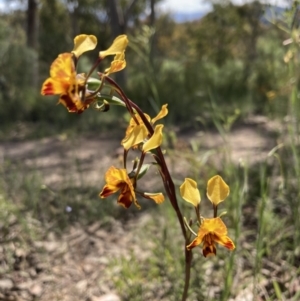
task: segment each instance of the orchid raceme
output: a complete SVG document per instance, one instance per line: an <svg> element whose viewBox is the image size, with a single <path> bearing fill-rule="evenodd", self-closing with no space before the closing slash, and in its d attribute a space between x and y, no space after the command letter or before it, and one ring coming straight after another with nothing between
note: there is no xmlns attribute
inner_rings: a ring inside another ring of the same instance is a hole
<svg viewBox="0 0 300 301"><path fill-rule="evenodd" d="M83 102L81 99L80 94L84 87L84 77L81 75L77 75L76 72L72 53L64 53L59 55L57 59L55 59L50 68L50 77L46 79L42 86L41 93L43 95L60 95L59 102L67 108L69 112L75 112L80 113L87 109L90 104L93 100L91 99Z"/></svg>
<svg viewBox="0 0 300 301"><path fill-rule="evenodd" d="M73 50L69 53L59 54L50 67L50 77L45 80L41 89L41 95L59 95L59 103L63 104L70 112L81 113L92 105L99 112L107 112L111 104L120 105L127 110L131 117L124 137L121 142L124 149L122 154L118 152L118 159L122 160L123 168L110 167L105 174L105 183L99 197L103 199L117 193L117 204L127 209L133 204L139 209L141 208L138 202L138 198L142 197L160 204L166 199L162 192L150 193L138 190L140 182L151 166L157 167L167 196L176 214L186 246L184 254L185 274L183 291L181 301L187 301L192 263L192 248L201 245L204 256L216 255L216 244L220 244L230 250L234 250L235 246L232 240L228 237L226 225L221 219L222 214L218 217L218 205L226 199L230 192L229 187L220 176L214 176L207 182L207 196L213 205L213 218L203 218L200 208L201 196L196 182L190 178L186 178L180 187L180 193L183 199L194 206L197 219L196 222L199 226L197 235L192 228L196 226L192 218L188 220L183 216L181 207L178 203L176 188L169 169L169 164L160 148L163 140L163 124L157 124L159 120L165 117L168 113L168 105L164 104L156 116L152 118L141 110L138 104L128 98L120 85L110 78L110 74L121 71L126 67L125 52L128 42L127 35L121 35L116 38L108 49L99 52L94 63L89 63L90 69L84 74L77 74L76 69L77 63L82 54L97 47L97 36L82 34L75 37ZM131 172L127 172L129 153L130 148L137 149L139 154L131 163L132 167ZM102 72L96 69L106 56L113 56L109 67ZM98 71L99 78L95 79L91 76ZM147 162L149 152L152 156L151 162ZM190 238L194 235L195 239Z"/></svg>
<svg viewBox="0 0 300 301"><path fill-rule="evenodd" d="M140 206L137 201L132 180L128 176L126 169L118 169L113 166L107 170L105 176L106 184L102 190L99 195L101 198L105 198L115 193L120 190L120 194L118 198L118 204L119 204L126 208L129 208L133 202L140 210Z"/></svg>
<svg viewBox="0 0 300 301"><path fill-rule="evenodd" d="M113 55L119 55L124 53L126 48L128 44L128 39L126 35L121 35L116 38L115 39L112 44L107 50L99 52L99 57L101 58L105 58L106 56Z"/></svg>
<svg viewBox="0 0 300 301"><path fill-rule="evenodd" d="M136 121L132 118L130 120L129 125L127 128L125 136L121 142L121 143L126 150L130 149L131 147L135 147L140 143L144 141L148 138L149 133L141 118L137 113L135 116L138 123L137 125ZM168 114L167 104L166 104L162 106L161 111L152 120L148 114L144 114L146 119L153 125L155 122L164 117ZM159 131L163 128L158 128L157 130L159 134ZM145 152L145 149L142 150Z"/></svg>
<svg viewBox="0 0 300 301"><path fill-rule="evenodd" d="M214 206L218 206L218 204L225 200L229 194L230 192L229 186L224 181L221 176L217 175L216 175L209 180L207 184L207 195L208 199L212 202Z"/></svg>
<svg viewBox="0 0 300 301"><path fill-rule="evenodd" d="M195 247L203 243L203 253L204 257L212 255L216 255L216 249L215 242L225 247L230 250L234 250L235 246L233 242L227 235L227 228L221 218L217 217L218 218L204 219L199 228L197 237L187 246L187 249L190 250Z"/></svg>
<svg viewBox="0 0 300 301"><path fill-rule="evenodd" d="M180 187L180 193L182 197L185 201L190 203L194 206L197 207L200 203L201 200L200 193L197 187L197 183L192 179L186 177L184 182Z"/></svg>
<svg viewBox="0 0 300 301"><path fill-rule="evenodd" d="M75 37L74 42L74 48L72 51L72 52L78 59L84 52L89 51L95 49L95 48L97 44L97 38L93 35L89 35L83 34Z"/></svg>

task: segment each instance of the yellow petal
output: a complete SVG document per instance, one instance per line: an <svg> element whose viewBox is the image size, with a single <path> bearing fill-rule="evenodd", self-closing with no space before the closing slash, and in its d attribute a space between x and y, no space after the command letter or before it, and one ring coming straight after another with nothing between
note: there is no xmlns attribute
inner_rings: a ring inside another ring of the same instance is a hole
<svg viewBox="0 0 300 301"><path fill-rule="evenodd" d="M126 67L126 63L125 59L117 60L115 59L111 64L110 68L105 69L105 72L107 75L111 73L117 72L122 70Z"/></svg>
<svg viewBox="0 0 300 301"><path fill-rule="evenodd" d="M143 125L144 124L140 116L138 115L140 114L135 114L135 120L134 118L132 118L130 119L129 124L126 130L125 138L122 140L126 140L129 135L137 125L135 121L136 118L136 121L137 119L139 125ZM150 123L151 120L150 116L148 114L144 114L144 115Z"/></svg>
<svg viewBox="0 0 300 301"><path fill-rule="evenodd" d="M154 117L151 121L153 125L157 120L161 119L167 115L168 114L168 110L167 108L168 104L166 104L162 106L161 111L156 115L158 116Z"/></svg>
<svg viewBox="0 0 300 301"><path fill-rule="evenodd" d="M127 136L123 139L121 143L126 150L127 150L136 145L144 141L148 134L146 127L143 125L138 125L136 126L135 126L128 136Z"/></svg>
<svg viewBox="0 0 300 301"><path fill-rule="evenodd" d="M85 52L91 50L95 49L95 48L97 44L97 38L93 35L89 35L83 34L75 37L74 42L74 48L72 52L74 53L77 58Z"/></svg>
<svg viewBox="0 0 300 301"><path fill-rule="evenodd" d="M51 95L58 94L67 93L71 85L76 85L76 74L75 67L73 62L71 53L63 53L58 56L51 65L50 70L50 77L43 83L41 91L41 95Z"/></svg>
<svg viewBox="0 0 300 301"><path fill-rule="evenodd" d="M197 207L199 204L201 200L200 193L197 187L197 183L193 180L189 178L185 178L185 179L184 183L180 186L180 193L182 197L185 201L190 203L194 206Z"/></svg>
<svg viewBox="0 0 300 301"><path fill-rule="evenodd" d="M124 51L120 53L115 55L114 60L125 60L125 52Z"/></svg>
<svg viewBox="0 0 300 301"><path fill-rule="evenodd" d="M154 130L154 132L152 136L148 141L144 143L143 148L143 152L145 153L151 150L155 149L161 145L163 136L162 137L162 133L163 125L157 125Z"/></svg>
<svg viewBox="0 0 300 301"><path fill-rule="evenodd" d="M230 250L234 250L235 248L235 246L232 240L227 236L226 235L222 236L214 235L214 238L215 242L216 242Z"/></svg>
<svg viewBox="0 0 300 301"><path fill-rule="evenodd" d="M71 53L62 53L57 57L51 65L50 70L50 75L53 79L61 81L66 81L75 80L76 74L75 67L73 62L72 55Z"/></svg>
<svg viewBox="0 0 300 301"><path fill-rule="evenodd" d="M229 194L230 191L229 187L224 181L221 176L217 175L216 175L209 180L207 186L207 196L210 201L216 206L221 202L224 201Z"/></svg>
<svg viewBox="0 0 300 301"><path fill-rule="evenodd" d="M100 58L103 58L109 55L113 55L120 54L124 52L128 44L128 39L126 35L120 35L114 40L112 44L108 49L104 51L100 51L99 54Z"/></svg>
<svg viewBox="0 0 300 301"><path fill-rule="evenodd" d="M221 218L217 217L218 218L208 218L204 219L199 229L198 236L200 231L205 235L211 232L211 233L215 233L216 235L221 236L227 235L227 228L223 221L222 222Z"/></svg>
<svg viewBox="0 0 300 301"><path fill-rule="evenodd" d="M41 94L44 95L52 95L61 94L66 92L68 88L68 84L67 86L66 83L59 81L51 79L53 78L49 78L44 81L44 82L41 89Z"/></svg>
<svg viewBox="0 0 300 301"><path fill-rule="evenodd" d="M187 250L190 250L195 247L201 244L203 239L204 238L200 238L198 235L190 244L186 246Z"/></svg>
<svg viewBox="0 0 300 301"><path fill-rule="evenodd" d="M143 196L148 199L151 199L155 201L155 203L160 204L165 200L163 199L165 199L163 194L161 193L144 193Z"/></svg>
<svg viewBox="0 0 300 301"><path fill-rule="evenodd" d="M106 184L102 190L99 194L100 199L101 198L105 198L116 192L121 188L114 185Z"/></svg>
<svg viewBox="0 0 300 301"><path fill-rule="evenodd" d="M128 177L127 174L126 169L120 169L116 168L113 166L111 166L107 171L105 175L105 180L107 184L114 185L116 186L117 185L121 182L126 182Z"/></svg>

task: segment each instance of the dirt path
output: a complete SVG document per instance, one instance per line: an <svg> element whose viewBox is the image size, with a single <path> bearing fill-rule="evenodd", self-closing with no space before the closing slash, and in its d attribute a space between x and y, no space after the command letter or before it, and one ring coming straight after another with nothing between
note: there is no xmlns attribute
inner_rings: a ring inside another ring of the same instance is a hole
<svg viewBox="0 0 300 301"><path fill-rule="evenodd" d="M40 172L44 182L47 185L54 185L65 180L66 176L72 174L73 180L77 183L83 179L93 185L103 181L103 175L109 166L114 165L120 165L120 158L122 151L120 140L113 137L83 137L69 138L64 135L54 137L39 140L7 142L0 144L0 164L4 164L5 161L20 163L30 170L36 170ZM229 156L234 163L238 163L242 160L246 163L250 165L265 159L269 151L276 146L275 133L278 129L278 125L269 124L266 119L252 118L249 123L232 130L230 134L224 139L218 132L214 131L204 132L205 131L191 132L178 135L174 147L177 153L185 154L191 150L192 146L196 147L196 157L201 158L208 152L212 152L213 160L219 161L226 150L226 156ZM176 173L176 167L172 165L171 169L174 168ZM79 177L79 173L84 175Z"/></svg>
<svg viewBox="0 0 300 301"><path fill-rule="evenodd" d="M136 226L144 223L150 217L142 213L138 218L131 221L124 227L119 221L111 220L108 230L103 229L101 222L95 222L91 225L84 227L76 222L62 236L58 236L51 230L44 235L42 240L33 240L28 244L21 244L22 239L16 239L12 236L22 235L22 229L15 217L11 218L8 228L11 232L11 236L6 236L0 246L0 300L65 300L116 301L121 300L114 292L110 279L115 272L107 269L110 259L128 255L128 247L135 239L134 230ZM21 166L24 173L37 172L41 182L48 187L58 189L62 183L70 182L73 186L85 184L92 186L101 187L103 183L103 176L107 168L112 165L120 166L120 144L118 139L105 137L98 140L90 137L79 137L72 139L65 136L58 136L40 140L7 142L0 144L0 165L6 165ZM208 132L188 133L177 136L175 150L170 152L175 156L190 153L191 145L199 151L192 153L198 160L204 160L205 156L215 161L222 160L225 150L235 163L242 161L252 164L265 159L268 153L276 144L273 131L266 122L258 121L235 128L225 140L216 132ZM187 169L187 162L182 159L180 164L169 158L172 173L182 176L182 171ZM144 250L130 250L147 257L147 246L143 246ZM28 228L32 222L37 228L40 222L36 220L28 221ZM8 227L0 223L0 234ZM150 187L156 183L149 182Z"/></svg>

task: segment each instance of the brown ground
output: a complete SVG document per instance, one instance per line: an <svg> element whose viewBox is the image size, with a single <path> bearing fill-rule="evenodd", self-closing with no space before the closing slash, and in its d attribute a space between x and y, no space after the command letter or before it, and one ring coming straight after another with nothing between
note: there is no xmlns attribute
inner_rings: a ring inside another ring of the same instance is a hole
<svg viewBox="0 0 300 301"><path fill-rule="evenodd" d="M146 222L150 217L143 213L139 217L127 223L125 227L118 221L112 219L109 226L110 232L103 229L100 221L87 226L83 226L76 222L60 236L51 230L51 224L46 234L39 236L28 244L22 244L22 239L15 239L19 235L23 235L16 217L12 215L9 222L9 229L14 229L11 234L1 237L5 227L0 223L0 300L67 300L116 301L120 299L114 292L110 279L116 271L110 271L107 267L109 260L127 255L127 246L135 240L134 232L128 230ZM23 170L37 172L40 182L51 190L61 189L61 183L66 183L66 179L71 182L73 186L85 184L101 188L103 184L103 176L107 168L112 165L120 166L119 149L120 145L119 140L113 137L80 137L73 140L61 134L61 136L28 141L8 141L0 143L0 165L10 162L22 166ZM233 161L237 164L242 161L249 164L265 159L268 153L276 144L275 139L271 132L278 130L263 119L255 118L233 130L227 137L225 142L217 132L204 132L180 134L175 141L176 150L170 152L174 157L168 160L170 165L171 173L183 178L183 174L187 172L187 162L183 159L179 162L173 159L180 154L187 155L191 143L200 148L195 157L204 161L206 156L216 161L221 160L220 154L224 154L225 149ZM28 219L28 227L34 226L38 228L40 221ZM136 250L137 256L148 256L145 245L143 252Z"/></svg>

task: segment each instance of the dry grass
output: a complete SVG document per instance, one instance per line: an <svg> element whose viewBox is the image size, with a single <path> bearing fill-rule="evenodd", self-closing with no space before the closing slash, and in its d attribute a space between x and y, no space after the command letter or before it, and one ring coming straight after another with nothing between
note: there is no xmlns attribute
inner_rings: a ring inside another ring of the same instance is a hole
<svg viewBox="0 0 300 301"><path fill-rule="evenodd" d="M168 202L158 208L151 203L142 200L142 211L132 208L127 211L117 206L114 199L100 200L97 196L102 187L105 170L111 165L120 166L119 140L111 137L69 137L61 135L56 137L27 141L7 141L0 144L1 172L1 216L0 300L101 300L101 296L114 292L123 300L178 300L182 286L182 244L180 231ZM299 249L294 249L293 234L296 230L289 217L290 209L280 197L277 183L280 174L274 160L266 160L268 153L276 144L274 127L270 130L268 121L253 121L235 129L225 138L214 132L185 133L176 136L172 142L176 148L167 151L169 167L178 185L187 175L198 178L199 186L204 199L205 182L211 174L220 172L231 186L231 196L223 208L229 210L225 220L237 245L236 251L231 254L219 247L217 258L205 259L201 256L201 250L195 250L190 295L190 300L297 300L299 289ZM143 187L153 191L161 185L157 173L153 172L142 180ZM182 203L186 217L191 214L190 208Z"/></svg>

